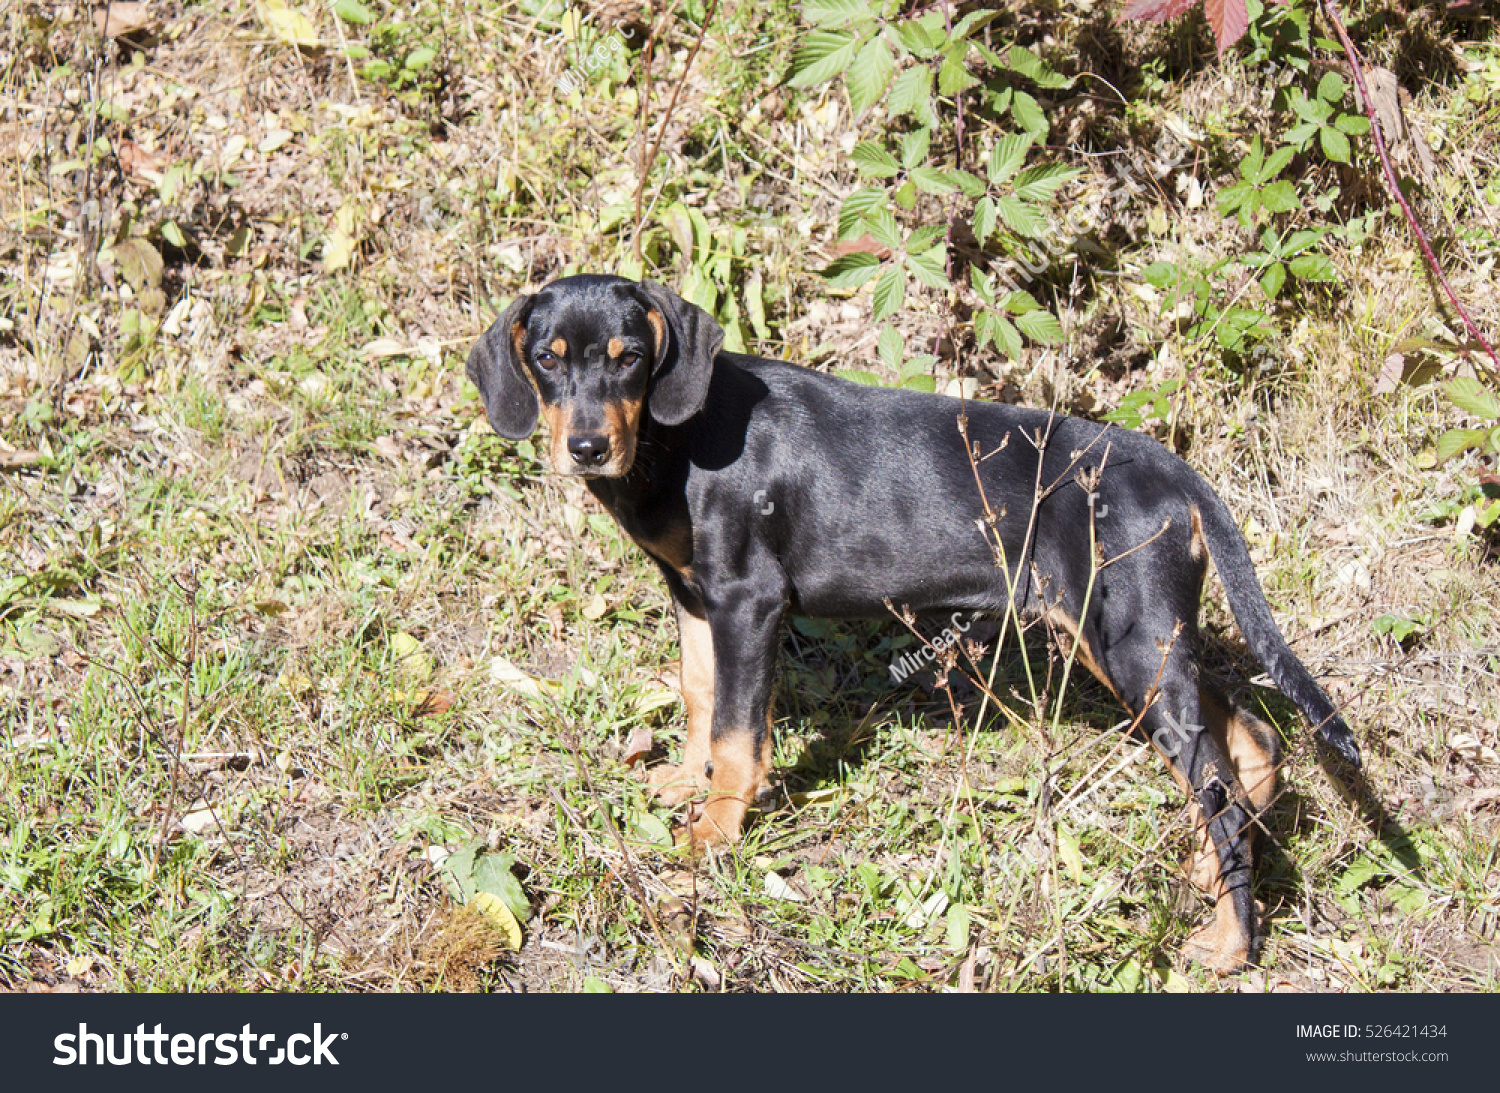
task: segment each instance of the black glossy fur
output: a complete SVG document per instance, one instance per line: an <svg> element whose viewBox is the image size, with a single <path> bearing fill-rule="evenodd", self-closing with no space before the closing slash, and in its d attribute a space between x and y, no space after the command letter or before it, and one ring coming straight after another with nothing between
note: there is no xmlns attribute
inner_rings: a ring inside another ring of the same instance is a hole
<svg viewBox="0 0 1500 1093"><path fill-rule="evenodd" d="M707 757L702 769L670 770L708 793L690 830L694 840L731 841L768 773L772 679L781 626L788 613L830 618L886 617L888 602L915 612L1006 611L1007 581L979 519L983 506L957 420L965 412L979 470L1025 615L1044 614L1081 638L1080 660L1110 686L1150 738L1229 717L1223 731L1189 733L1170 763L1206 820L1207 873L1221 918L1206 962L1229 969L1250 959L1254 931L1251 830L1270 788L1243 787L1235 775L1245 757L1275 765L1275 733L1231 707L1199 674L1197 620L1207 554L1212 554L1249 647L1278 685L1344 757L1358 765L1358 746L1331 702L1284 641L1265 600L1235 521L1211 488L1181 460L1146 435L1041 411L854 384L786 363L719 351L723 335L710 316L659 286L606 276L576 276L517 300L475 346L467 363L496 432L513 439L530 435L542 410L552 429L551 456L557 472L585 476L588 488L659 564L679 609L690 714L688 759ZM694 694L713 714L694 717ZM1098 555L1090 556L1091 505ZM1090 574L1101 563L1082 619Z"/></svg>

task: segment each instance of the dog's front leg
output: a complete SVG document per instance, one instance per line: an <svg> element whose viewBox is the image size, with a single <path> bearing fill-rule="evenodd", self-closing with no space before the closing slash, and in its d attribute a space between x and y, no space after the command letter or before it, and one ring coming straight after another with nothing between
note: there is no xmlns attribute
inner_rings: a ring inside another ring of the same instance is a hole
<svg viewBox="0 0 1500 1093"><path fill-rule="evenodd" d="M683 759L680 766L665 764L650 771L650 782L658 799L669 805L677 805L688 799L703 796L709 785L708 773L711 767L711 739L714 709L715 677L712 635L702 604L696 600L687 602L674 591L682 656L680 678L682 694L687 713L687 731Z"/></svg>
<svg viewBox="0 0 1500 1093"><path fill-rule="evenodd" d="M771 693L781 624L787 601L782 587L745 579L704 598L714 654L714 712L710 743L709 792L682 838L695 846L732 843L740 833L748 807L767 784L772 751L771 724Z"/></svg>

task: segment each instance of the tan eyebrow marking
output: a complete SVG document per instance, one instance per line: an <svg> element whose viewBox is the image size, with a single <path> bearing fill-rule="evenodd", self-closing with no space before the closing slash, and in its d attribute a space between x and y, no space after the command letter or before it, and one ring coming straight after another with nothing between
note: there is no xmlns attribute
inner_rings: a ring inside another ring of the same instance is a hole
<svg viewBox="0 0 1500 1093"><path fill-rule="evenodd" d="M567 355L568 347L566 340L562 337L558 337L553 340L550 347L553 353L559 357L563 357Z"/></svg>
<svg viewBox="0 0 1500 1093"><path fill-rule="evenodd" d="M625 349L623 341L618 336L610 339L607 345L608 354L612 357L618 357L622 355Z"/></svg>

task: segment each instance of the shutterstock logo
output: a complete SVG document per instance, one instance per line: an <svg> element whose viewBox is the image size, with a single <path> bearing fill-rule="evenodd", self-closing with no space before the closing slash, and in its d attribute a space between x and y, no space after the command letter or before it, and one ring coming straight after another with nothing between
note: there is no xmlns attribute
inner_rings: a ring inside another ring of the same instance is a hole
<svg viewBox="0 0 1500 1093"><path fill-rule="evenodd" d="M143 1022L131 1033L91 1033L86 1023L79 1023L77 1033L59 1033L54 1040L54 1066L124 1065L174 1065L178 1066L233 1065L340 1065L330 1048L336 1040L347 1040L348 1033L322 1033L321 1023L315 1023L311 1034L298 1033L288 1036L283 1046L277 1046L277 1033L256 1034L247 1022L239 1033L167 1034L159 1023L148 1033Z"/></svg>

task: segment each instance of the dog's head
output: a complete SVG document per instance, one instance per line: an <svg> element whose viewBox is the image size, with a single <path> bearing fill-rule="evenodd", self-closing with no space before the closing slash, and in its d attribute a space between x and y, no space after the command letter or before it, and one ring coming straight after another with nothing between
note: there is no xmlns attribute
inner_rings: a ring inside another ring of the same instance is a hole
<svg viewBox="0 0 1500 1093"><path fill-rule="evenodd" d="M643 412L663 425L679 425L700 410L708 391L713 361L723 341L723 331L707 313L659 285L610 276L582 275L555 280L534 295L518 297L472 348L465 371L481 393L489 421L498 434L520 440L534 432L539 412L547 417L550 433L550 459L555 472L572 475L616 477L628 474L635 457L637 434Z"/></svg>

